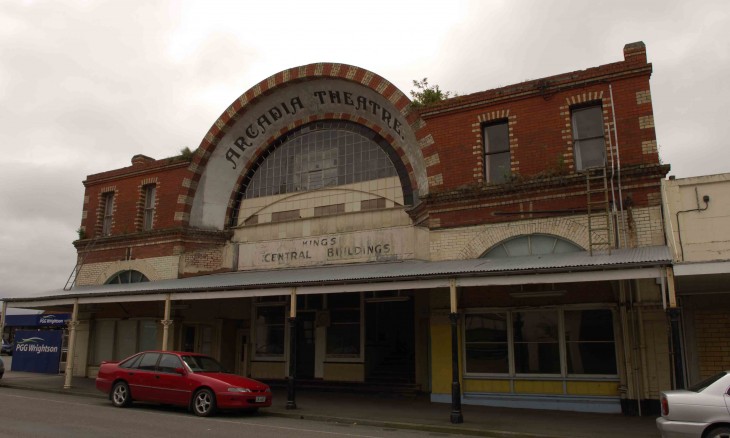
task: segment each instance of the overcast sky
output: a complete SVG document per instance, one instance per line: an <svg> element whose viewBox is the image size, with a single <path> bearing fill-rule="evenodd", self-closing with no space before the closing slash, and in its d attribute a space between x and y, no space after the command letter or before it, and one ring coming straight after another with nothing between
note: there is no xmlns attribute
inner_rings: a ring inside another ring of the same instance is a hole
<svg viewBox="0 0 730 438"><path fill-rule="evenodd" d="M373 0L363 1L136 1L0 0L0 297L18 297L62 288L75 264L74 238L80 225L83 197L83 181L87 175L130 165L131 156L141 153L158 159L175 155L184 147L196 148L217 117L239 96L260 81L281 70L315 62L339 62L358 66L383 76L408 95L413 80L425 77L445 90L466 94L622 60L624 44L642 40L655 70L651 80L657 137L663 162L671 164L673 176L681 177L730 172L730 124L728 118L730 62L730 3L726 0L689 2L672 0L586 1L426 1Z"/></svg>

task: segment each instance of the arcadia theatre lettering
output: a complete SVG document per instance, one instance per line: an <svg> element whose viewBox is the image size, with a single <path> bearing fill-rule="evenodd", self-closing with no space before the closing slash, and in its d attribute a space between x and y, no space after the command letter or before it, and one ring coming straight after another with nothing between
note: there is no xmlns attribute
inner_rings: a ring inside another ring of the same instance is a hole
<svg viewBox="0 0 730 438"><path fill-rule="evenodd" d="M227 161L231 163L232 169L236 169L243 153L248 149L254 146L255 142L261 138L274 123L280 120L292 117L306 108L315 108L321 105L331 105L346 106L357 112L362 112L375 117L384 125L393 131L399 138L404 139L402 128L404 124L398 117L382 105L366 96L358 95L348 91L336 90L318 90L309 95L305 95L304 99L298 95L274 105L257 116L245 129L242 135L238 136L228 148L225 155Z"/></svg>

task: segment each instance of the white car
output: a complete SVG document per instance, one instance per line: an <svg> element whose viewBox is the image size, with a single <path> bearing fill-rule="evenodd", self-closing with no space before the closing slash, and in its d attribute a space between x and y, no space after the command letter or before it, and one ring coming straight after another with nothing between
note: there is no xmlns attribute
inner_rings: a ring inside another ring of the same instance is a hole
<svg viewBox="0 0 730 438"><path fill-rule="evenodd" d="M684 390L665 391L661 393L661 402L662 416L656 420L662 438L730 438L730 371L725 371L709 378Z"/></svg>

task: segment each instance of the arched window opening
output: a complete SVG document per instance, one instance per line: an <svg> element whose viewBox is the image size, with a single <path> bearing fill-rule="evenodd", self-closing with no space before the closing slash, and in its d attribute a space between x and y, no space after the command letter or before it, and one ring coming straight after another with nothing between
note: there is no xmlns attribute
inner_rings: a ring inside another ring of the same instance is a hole
<svg viewBox="0 0 730 438"><path fill-rule="evenodd" d="M138 271L134 270L126 270L117 273L110 278L105 284L122 284L135 283L148 282L149 280L145 275Z"/></svg>
<svg viewBox="0 0 730 438"><path fill-rule="evenodd" d="M497 258L539 255L557 254L584 251L581 247L565 239L553 235L537 234L532 234L528 235L523 235L502 241L491 248L484 253L480 258Z"/></svg>
<svg viewBox="0 0 730 438"><path fill-rule="evenodd" d="M340 186L354 185L387 178L397 177L400 184L404 205L411 205L414 199L407 170L391 145L377 133L366 127L349 121L321 121L304 125L278 139L258 160L245 175L235 201L230 225L237 226L239 209L243 200L263 197L312 191Z"/></svg>

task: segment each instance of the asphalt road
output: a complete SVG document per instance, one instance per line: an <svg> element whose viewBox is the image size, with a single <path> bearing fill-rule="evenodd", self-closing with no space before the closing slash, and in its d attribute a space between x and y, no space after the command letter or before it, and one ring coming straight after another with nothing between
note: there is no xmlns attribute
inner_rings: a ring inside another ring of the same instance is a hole
<svg viewBox="0 0 730 438"><path fill-rule="evenodd" d="M56 438L75 437L213 437L217 436L283 437L309 438L320 437L332 438L339 437L401 437L444 436L444 434L429 434L422 431L411 431L301 420L266 415L264 411L257 414L226 413L210 418L199 418L182 409L141 404L136 404L130 408L114 408L108 400L70 395L38 392L8 388L0 388L0 437L51 437Z"/></svg>

